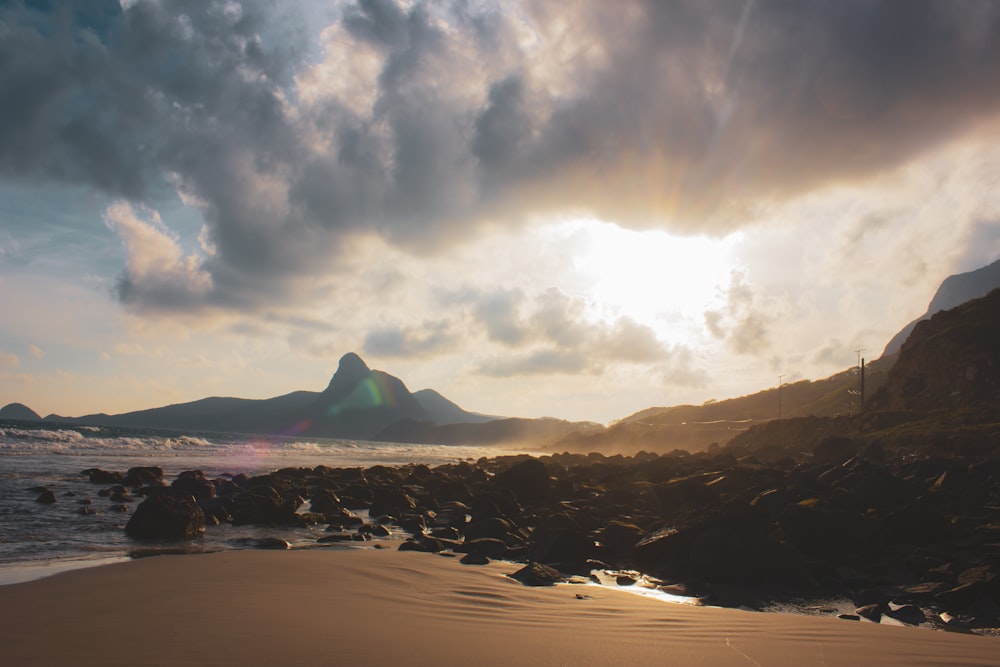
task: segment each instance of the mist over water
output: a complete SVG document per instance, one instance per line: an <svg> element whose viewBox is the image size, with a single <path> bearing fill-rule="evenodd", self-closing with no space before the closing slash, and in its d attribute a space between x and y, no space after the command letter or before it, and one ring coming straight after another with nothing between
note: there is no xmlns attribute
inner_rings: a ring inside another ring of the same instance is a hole
<svg viewBox="0 0 1000 667"><path fill-rule="evenodd" d="M123 529L140 498L129 504L129 512L113 511L115 503L97 493L110 485L91 484L81 471L91 467L123 472L134 466L161 466L168 484L181 470L202 470L208 478L241 473L251 476L286 467L361 467L415 463L433 465L505 453L493 448L290 438L213 433L182 434L148 430L0 421L0 585L54 573L65 568L140 555L159 549L207 551L249 547L260 537L279 536L297 547L315 546L326 526L275 529L253 526L209 526L203 539L153 546L136 542L126 536ZM46 487L54 492L57 502L48 505L35 502L40 492L32 487ZM85 506L96 510L97 514L80 514Z"/></svg>

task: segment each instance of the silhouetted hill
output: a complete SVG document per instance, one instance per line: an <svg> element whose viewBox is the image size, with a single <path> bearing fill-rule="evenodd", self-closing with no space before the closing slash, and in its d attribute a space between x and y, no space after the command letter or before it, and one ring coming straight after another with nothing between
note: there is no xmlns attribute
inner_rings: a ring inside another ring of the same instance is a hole
<svg viewBox="0 0 1000 667"><path fill-rule="evenodd" d="M425 422L397 422L380 433L376 439L384 441L431 444L499 445L516 446L523 449L546 448L571 434L582 435L591 432L603 432L603 427L593 422L572 422L550 418L530 419L509 418L477 423L459 423L436 425Z"/></svg>
<svg viewBox="0 0 1000 667"><path fill-rule="evenodd" d="M768 389L746 396L694 405L649 408L625 418L603 430L570 435L554 445L554 449L631 453L640 450L663 452L678 449L701 451L713 444L724 444L753 425L774 420L780 415L785 419L808 416L833 416L851 414L860 409L858 368L852 368L821 380L804 380ZM866 396L873 396L884 384L893 359L881 359L866 365Z"/></svg>
<svg viewBox="0 0 1000 667"><path fill-rule="evenodd" d="M39 421L43 418L28 407L20 403L11 403L0 409L0 419L27 421Z"/></svg>
<svg viewBox="0 0 1000 667"><path fill-rule="evenodd" d="M461 443L550 442L584 425L555 420L507 420L466 411L434 390L426 389L412 394L401 380L385 372L370 369L358 355L349 353L342 357L327 387L322 392L300 391L272 398L255 400L227 397L212 397L190 402L114 415L102 413L77 417L47 416L45 421L136 428L313 436L317 437L453 444Z"/></svg>
<svg viewBox="0 0 1000 667"><path fill-rule="evenodd" d="M910 336L903 345L889 374L886 387L889 408L895 410L920 411L967 408L981 406L1000 410L1000 290L993 290L987 296L967 302L955 308L938 312L931 319L918 322Z"/></svg>
<svg viewBox="0 0 1000 667"><path fill-rule="evenodd" d="M984 296L994 289L1000 288L1000 259L991 264L970 272L952 275L945 279L930 302L927 312L906 326L892 338L883 351L883 357L894 354L899 350L918 322L926 320L939 311L954 308L970 300Z"/></svg>
<svg viewBox="0 0 1000 667"><path fill-rule="evenodd" d="M483 423L501 419L501 417L472 413L464 410L453 402L449 400L433 389L423 389L412 394L420 404L430 421L437 425L468 423Z"/></svg>

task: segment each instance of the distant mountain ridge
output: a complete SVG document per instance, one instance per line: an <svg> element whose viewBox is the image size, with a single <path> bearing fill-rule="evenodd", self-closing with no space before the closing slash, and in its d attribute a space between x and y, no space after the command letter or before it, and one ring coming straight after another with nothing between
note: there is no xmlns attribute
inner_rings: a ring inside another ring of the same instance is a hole
<svg viewBox="0 0 1000 667"><path fill-rule="evenodd" d="M211 397L189 402L113 415L102 413L79 417L47 416L44 421L104 426L192 431L225 432L372 440L400 439L405 442L442 442L433 438L446 432L435 429L461 426L473 441L495 442L500 434L509 432L511 427L486 426L494 422L507 422L503 418L466 411L434 390L424 389L412 394L401 380L380 370L372 370L356 353L347 353L340 359L337 370L323 392L299 391L267 399L246 399L227 397ZM538 420L519 420L524 422L520 431L529 441L552 432L552 424ZM2 419L42 419L21 403L5 407ZM557 435L561 436L576 427L572 422L560 422L565 425Z"/></svg>
<svg viewBox="0 0 1000 667"><path fill-rule="evenodd" d="M0 419L24 421L39 421L43 418L28 407L20 403L11 403L0 409Z"/></svg>
<svg viewBox="0 0 1000 667"><path fill-rule="evenodd" d="M267 399L246 399L227 397L212 397L190 402L113 415L101 413L79 417L47 416L44 420L110 426L291 435L309 435L334 438L371 439L398 420L411 420L433 424L456 423L481 423L495 418L466 411L431 389L412 394L401 380L383 371L373 370L355 353L343 355L327 387L321 392L299 391Z"/></svg>

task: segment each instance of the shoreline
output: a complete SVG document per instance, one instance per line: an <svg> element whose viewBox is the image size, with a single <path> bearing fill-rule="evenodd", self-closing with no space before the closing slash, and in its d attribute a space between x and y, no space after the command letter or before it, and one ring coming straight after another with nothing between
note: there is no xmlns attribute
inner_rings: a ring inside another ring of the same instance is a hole
<svg viewBox="0 0 1000 667"><path fill-rule="evenodd" d="M554 665L663 664L762 665L805 664L862 665L876 654L883 665L993 665L1000 650L1000 639L975 635L934 632L808 616L669 604L605 586L527 587L505 576L517 568L511 564L465 565L439 555L370 548L359 550L232 551L183 556L170 555L60 573L43 579L0 587L0 641L11 664L140 665L197 664L222 666L256 664L403 664Z"/></svg>

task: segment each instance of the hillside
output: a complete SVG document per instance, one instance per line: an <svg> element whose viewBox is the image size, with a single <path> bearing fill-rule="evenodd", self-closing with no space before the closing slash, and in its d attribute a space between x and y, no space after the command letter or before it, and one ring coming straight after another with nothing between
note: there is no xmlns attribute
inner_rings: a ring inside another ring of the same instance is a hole
<svg viewBox="0 0 1000 667"><path fill-rule="evenodd" d="M494 418L465 411L433 390L411 393L402 381L385 372L371 369L356 354L350 353L342 357L325 391L299 391L267 399L247 399L227 397L212 397L190 402L113 415L101 413L79 417L47 416L46 421L122 427L288 435L306 435L335 438L372 439L390 425L401 420L435 425L447 423L480 423Z"/></svg>
<svg viewBox="0 0 1000 667"><path fill-rule="evenodd" d="M984 297L970 301L954 309L939 312L930 319L919 322L900 350L897 360L889 374L886 388L889 408L895 410L923 411L980 407L996 409L1000 406L1000 300L1000 290L994 290Z"/></svg>
<svg viewBox="0 0 1000 667"><path fill-rule="evenodd" d="M24 421L37 421L41 420L41 416L28 407L20 403L10 403L0 409L0 419Z"/></svg>
<svg viewBox="0 0 1000 667"><path fill-rule="evenodd" d="M883 357L895 354L902 346L918 322L925 320L943 310L954 308L966 302L986 295L992 290L1000 287L1000 259L988 265L970 272L951 275L943 281L931 301L926 312L918 318L910 323L894 336L886 346L883 352Z"/></svg>
<svg viewBox="0 0 1000 667"><path fill-rule="evenodd" d="M466 411L434 390L426 389L411 393L400 379L379 370L372 370L357 354L349 353L342 357L328 385L322 392L300 391L268 399L246 399L227 397L212 397L184 403L114 415L101 413L77 417L47 416L45 421L106 426L184 431L222 432L391 441L434 444L514 444L533 447L547 445L573 431L585 431L593 425L546 419L506 419Z"/></svg>
<svg viewBox="0 0 1000 667"><path fill-rule="evenodd" d="M724 444L753 425L777 419L780 415L784 419L809 416L833 416L854 414L860 410L858 368L852 368L821 380L804 380L765 390L747 396L695 405L650 408L626 417L603 431L572 434L557 443L554 448L575 451L599 451L629 453L640 450L655 451L668 451L672 449L703 450L714 444ZM866 405L884 385L894 358L883 358L866 365Z"/></svg>

